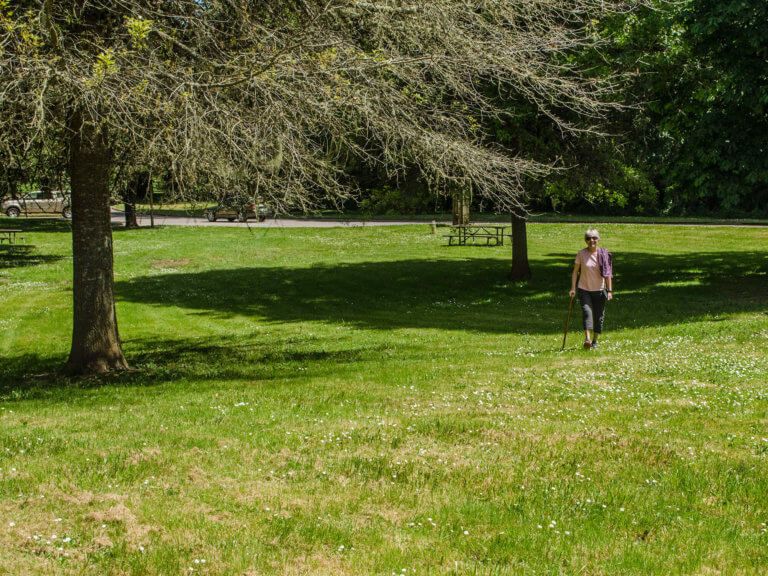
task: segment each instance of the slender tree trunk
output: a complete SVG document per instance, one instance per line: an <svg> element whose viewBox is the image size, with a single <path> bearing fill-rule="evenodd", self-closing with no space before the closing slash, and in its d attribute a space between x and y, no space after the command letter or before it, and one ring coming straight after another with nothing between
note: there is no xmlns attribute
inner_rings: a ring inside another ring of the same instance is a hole
<svg viewBox="0 0 768 576"><path fill-rule="evenodd" d="M10 175L8 175L6 179L7 183L6 185L7 187L6 191L8 197L15 199L18 197L17 192L18 186L16 178ZM1 199L5 199L4 195L0 194ZM10 168L9 173L11 169Z"/></svg>
<svg viewBox="0 0 768 576"><path fill-rule="evenodd" d="M469 225L469 195L467 191L463 189L455 189L452 194L453 206L453 225Z"/></svg>
<svg viewBox="0 0 768 576"><path fill-rule="evenodd" d="M139 172L132 177L126 186L123 198L124 202L125 220L125 224L126 228L137 228L138 226L136 207L137 200L145 196L149 185L149 174L145 172Z"/></svg>
<svg viewBox="0 0 768 576"><path fill-rule="evenodd" d="M135 181L131 181L127 185L123 196L124 204L125 228L137 228L138 226L136 208L136 199L137 197L135 185Z"/></svg>
<svg viewBox="0 0 768 576"><path fill-rule="evenodd" d="M112 157L104 135L97 132L91 124L84 122L78 113L69 121L72 132L69 169L72 195L73 263L74 275L73 284L74 318L71 350L67 365L68 371L79 374L92 374L128 368L121 346L117 325L114 294L112 231L111 230L109 180L112 164Z"/></svg>
<svg viewBox="0 0 768 576"><path fill-rule="evenodd" d="M512 265L510 273L510 280L515 281L521 281L530 279L532 275L528 260L526 220L518 215L512 214L512 248L513 252Z"/></svg>

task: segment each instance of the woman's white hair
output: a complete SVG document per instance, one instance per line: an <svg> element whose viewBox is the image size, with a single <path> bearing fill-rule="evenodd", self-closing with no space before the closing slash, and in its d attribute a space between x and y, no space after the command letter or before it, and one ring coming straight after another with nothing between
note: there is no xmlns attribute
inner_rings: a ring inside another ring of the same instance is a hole
<svg viewBox="0 0 768 576"><path fill-rule="evenodd" d="M598 240L600 236L598 230L594 228L591 228L585 231L585 237L588 236L593 236L598 238Z"/></svg>

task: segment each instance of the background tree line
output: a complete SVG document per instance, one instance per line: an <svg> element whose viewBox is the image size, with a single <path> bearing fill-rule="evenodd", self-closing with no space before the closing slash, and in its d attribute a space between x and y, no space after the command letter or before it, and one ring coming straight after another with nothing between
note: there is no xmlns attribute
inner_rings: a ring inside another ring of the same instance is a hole
<svg viewBox="0 0 768 576"><path fill-rule="evenodd" d="M563 131L526 99L509 99L497 103L509 112L501 119L495 117L488 133L495 141L511 150L545 161L555 158L558 169L544 179L528 178L525 183L527 205L531 210L620 215L709 215L729 217L768 217L768 74L768 4L763 0L728 1L692 0L685 2L654 2L629 13L610 13L595 25L600 36L613 42L585 47L583 51L567 56L598 77L621 79L613 99L622 105L613 109L597 135L592 131ZM450 204L435 197L427 187L372 179L367 175L369 188L362 205L372 211L399 213L450 209ZM473 197L472 210L493 209L483 197Z"/></svg>

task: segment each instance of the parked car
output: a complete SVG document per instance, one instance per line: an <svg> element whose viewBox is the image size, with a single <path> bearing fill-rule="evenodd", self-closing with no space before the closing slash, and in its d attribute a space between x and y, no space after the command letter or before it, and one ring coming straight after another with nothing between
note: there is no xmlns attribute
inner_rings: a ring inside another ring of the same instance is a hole
<svg viewBox="0 0 768 576"><path fill-rule="evenodd" d="M9 217L14 217L43 214L60 214L67 219L71 218L71 201L69 192L65 191L31 191L17 198L9 198L3 201L0 205L0 212Z"/></svg>
<svg viewBox="0 0 768 576"><path fill-rule="evenodd" d="M262 203L256 204L246 199L235 198L225 200L215 206L211 206L205 209L204 214L208 221L214 222L218 219L226 219L230 221L237 220L241 222L245 222L249 219L257 218L259 222L263 222L269 217L275 216L275 212L266 205Z"/></svg>

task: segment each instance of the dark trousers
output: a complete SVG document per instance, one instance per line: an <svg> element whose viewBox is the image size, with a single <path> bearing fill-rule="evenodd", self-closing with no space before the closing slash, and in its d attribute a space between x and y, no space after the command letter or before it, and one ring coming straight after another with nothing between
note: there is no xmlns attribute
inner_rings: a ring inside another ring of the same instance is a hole
<svg viewBox="0 0 768 576"><path fill-rule="evenodd" d="M596 334L602 334L605 309L605 304L607 300L607 294L604 290L596 291L587 291L582 289L578 289L579 300L581 305L584 330L588 330L592 331Z"/></svg>

